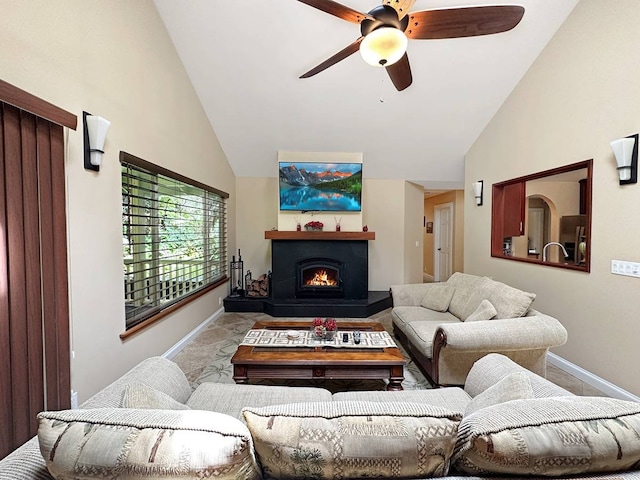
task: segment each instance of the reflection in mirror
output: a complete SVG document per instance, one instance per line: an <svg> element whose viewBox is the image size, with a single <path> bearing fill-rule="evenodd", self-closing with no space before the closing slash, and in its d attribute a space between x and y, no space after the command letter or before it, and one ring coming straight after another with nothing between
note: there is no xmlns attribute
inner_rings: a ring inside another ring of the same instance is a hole
<svg viewBox="0 0 640 480"><path fill-rule="evenodd" d="M589 244L591 197L591 161L586 161L500 183L493 186L492 239L492 256L559 267L589 271Z"/></svg>

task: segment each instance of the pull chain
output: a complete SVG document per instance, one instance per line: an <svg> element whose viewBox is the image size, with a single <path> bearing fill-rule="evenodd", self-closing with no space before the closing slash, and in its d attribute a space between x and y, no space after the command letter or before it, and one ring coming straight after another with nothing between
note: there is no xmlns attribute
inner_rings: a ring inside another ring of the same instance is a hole
<svg viewBox="0 0 640 480"><path fill-rule="evenodd" d="M380 69L382 74L381 81L380 96L380 100L379 98L380 103L384 103L384 95L383 97L384 89L385 73L385 68L383 67Z"/></svg>

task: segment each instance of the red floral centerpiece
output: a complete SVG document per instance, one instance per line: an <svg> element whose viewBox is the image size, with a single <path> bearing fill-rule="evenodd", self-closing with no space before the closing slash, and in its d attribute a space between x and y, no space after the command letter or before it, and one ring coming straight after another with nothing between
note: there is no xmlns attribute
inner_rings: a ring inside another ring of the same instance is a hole
<svg viewBox="0 0 640 480"><path fill-rule="evenodd" d="M323 229L324 225L322 222L318 221L311 221L305 224L305 229L308 231L313 230L320 231Z"/></svg>
<svg viewBox="0 0 640 480"><path fill-rule="evenodd" d="M312 323L314 336L319 339L333 340L337 331L337 321L333 318L327 318L323 319L318 317L314 319Z"/></svg>

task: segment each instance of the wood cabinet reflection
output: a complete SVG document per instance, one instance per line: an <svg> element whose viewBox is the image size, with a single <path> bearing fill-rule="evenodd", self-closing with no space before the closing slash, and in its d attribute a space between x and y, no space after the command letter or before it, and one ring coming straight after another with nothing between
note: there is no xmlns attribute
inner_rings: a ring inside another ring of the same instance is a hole
<svg viewBox="0 0 640 480"><path fill-rule="evenodd" d="M592 160L580 162L494 184L492 191L492 256L550 266L588 271L590 270L590 248Z"/></svg>

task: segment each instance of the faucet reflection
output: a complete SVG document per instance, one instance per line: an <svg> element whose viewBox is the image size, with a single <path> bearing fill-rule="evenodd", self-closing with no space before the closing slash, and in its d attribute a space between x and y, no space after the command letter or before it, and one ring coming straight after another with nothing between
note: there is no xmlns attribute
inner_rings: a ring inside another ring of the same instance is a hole
<svg viewBox="0 0 640 480"><path fill-rule="evenodd" d="M557 242L550 242L543 246L542 257L543 262L547 261L546 252L548 247L552 245L556 245L560 247L562 250L565 259L569 256L565 248L561 243Z"/></svg>

